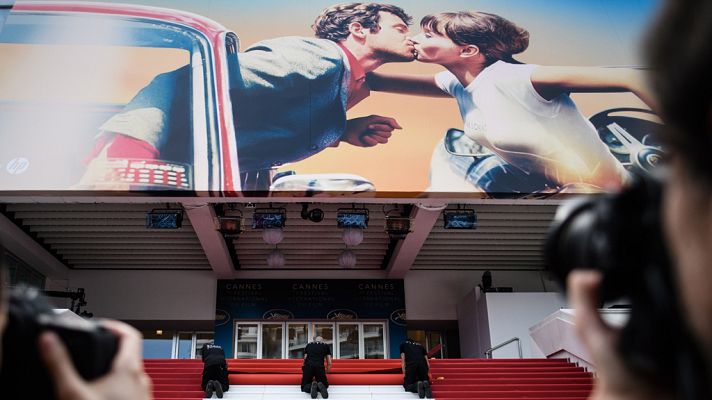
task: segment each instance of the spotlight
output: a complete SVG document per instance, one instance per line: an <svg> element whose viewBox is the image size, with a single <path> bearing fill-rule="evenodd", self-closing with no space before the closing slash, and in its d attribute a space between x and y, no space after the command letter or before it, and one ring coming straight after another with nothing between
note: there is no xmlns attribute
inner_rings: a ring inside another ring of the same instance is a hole
<svg viewBox="0 0 712 400"><path fill-rule="evenodd" d="M336 216L337 224L337 228L357 228L366 229L368 226L369 217L369 213L368 209L339 209Z"/></svg>
<svg viewBox="0 0 712 400"><path fill-rule="evenodd" d="M242 231L242 216L218 216L219 226L219 232L221 232L224 237L229 238L233 238L238 236Z"/></svg>
<svg viewBox="0 0 712 400"><path fill-rule="evenodd" d="M311 209L313 210L308 210L308 203L302 203L301 218L305 220L309 220L315 223L321 222L324 217L324 211L318 208Z"/></svg>
<svg viewBox="0 0 712 400"><path fill-rule="evenodd" d="M151 229L176 229L181 228L182 224L183 214L182 210L160 209L154 209L146 214L146 228Z"/></svg>
<svg viewBox="0 0 712 400"><path fill-rule="evenodd" d="M394 216L386 216L385 230L388 234L391 240L396 240L403 239L411 232L410 227L410 218L406 217Z"/></svg>
<svg viewBox="0 0 712 400"><path fill-rule="evenodd" d="M253 216L252 228L257 229L280 228L284 227L286 220L286 210L282 208L278 208L274 209L270 208L265 208L263 209L255 209Z"/></svg>
<svg viewBox="0 0 712 400"><path fill-rule="evenodd" d="M443 210L444 229L477 229L477 216L474 210L470 209L458 209L456 210Z"/></svg>

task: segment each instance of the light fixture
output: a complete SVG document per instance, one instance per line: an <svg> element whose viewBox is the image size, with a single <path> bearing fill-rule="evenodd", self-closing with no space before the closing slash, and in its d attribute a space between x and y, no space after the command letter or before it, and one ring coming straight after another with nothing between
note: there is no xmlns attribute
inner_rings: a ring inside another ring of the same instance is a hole
<svg viewBox="0 0 712 400"><path fill-rule="evenodd" d="M410 227L410 218L406 217L396 216L386 216L385 229L389 236L391 240L398 240L403 239L411 232Z"/></svg>
<svg viewBox="0 0 712 400"><path fill-rule="evenodd" d="M411 221L409 217L405 217L398 206L393 206L393 209L386 211L386 206L385 204L383 210L385 217L385 230L388 234L391 240L397 240L404 239L411 231L410 229Z"/></svg>
<svg viewBox="0 0 712 400"><path fill-rule="evenodd" d="M182 224L183 214L183 210L165 208L167 209L154 209L146 214L145 225L147 229L176 229L181 228Z"/></svg>
<svg viewBox="0 0 712 400"><path fill-rule="evenodd" d="M219 226L219 232L221 232L224 237L229 238L233 238L238 236L242 231L242 216L218 216Z"/></svg>
<svg viewBox="0 0 712 400"><path fill-rule="evenodd" d="M338 209L336 219L338 228L359 228L364 229L368 227L369 215L369 210L364 208L362 209L350 208L352 209Z"/></svg>
<svg viewBox="0 0 712 400"><path fill-rule="evenodd" d="M363 229L359 228L345 228L342 233L342 239L347 246L356 246L360 244L363 240Z"/></svg>
<svg viewBox="0 0 712 400"><path fill-rule="evenodd" d="M270 268L280 268L284 267L285 263L285 256L277 249L275 249L269 253L266 260L267 264Z"/></svg>
<svg viewBox="0 0 712 400"><path fill-rule="evenodd" d="M218 225L217 230L227 239L232 239L237 238L242 231L242 211L238 210L234 203L215 205L215 211L217 215Z"/></svg>
<svg viewBox="0 0 712 400"><path fill-rule="evenodd" d="M451 209L449 210L444 210L443 213L444 229L477 229L477 215L473 209Z"/></svg>
<svg viewBox="0 0 712 400"><path fill-rule="evenodd" d="M300 214L302 219L311 221L312 222L317 223L322 221L324 217L324 211L319 208L315 208L311 210L308 209L308 203L302 203L302 209Z"/></svg>
<svg viewBox="0 0 712 400"><path fill-rule="evenodd" d="M273 227L275 228L267 228L263 230L262 235L263 241L268 244L272 245L276 245L280 243L283 239L284 235L282 228Z"/></svg>
<svg viewBox="0 0 712 400"><path fill-rule="evenodd" d="M357 257L352 251L347 249L347 250L342 251L338 259L339 265L343 268L347 268L347 269L355 267L357 262Z"/></svg>
<svg viewBox="0 0 712 400"><path fill-rule="evenodd" d="M261 209L255 209L253 216L252 228L255 229L280 228L284 227L286 220L286 210L283 208L265 208Z"/></svg>

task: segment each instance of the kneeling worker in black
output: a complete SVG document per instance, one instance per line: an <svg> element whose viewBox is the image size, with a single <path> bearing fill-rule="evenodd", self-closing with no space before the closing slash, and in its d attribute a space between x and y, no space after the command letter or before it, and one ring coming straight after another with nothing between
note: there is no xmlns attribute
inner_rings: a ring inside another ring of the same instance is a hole
<svg viewBox="0 0 712 400"><path fill-rule="evenodd" d="M402 371L404 375L404 381L403 386L406 391L419 394L419 398L433 398L429 378L429 362L427 357L427 353L424 347L420 344L411 339L408 339L400 345L400 349L402 366Z"/></svg>
<svg viewBox="0 0 712 400"><path fill-rule="evenodd" d="M228 369L223 348L221 346L210 343L205 343L202 348L202 358L204 365L202 376L202 387L205 392L206 398L211 398L214 391L218 398L223 398L223 392L229 390Z"/></svg>
<svg viewBox="0 0 712 400"><path fill-rule="evenodd" d="M305 350L301 388L303 392L310 393L311 399L316 399L319 392L325 400L329 397L327 389L329 385L327 380L326 373L330 371L332 364L332 355L329 346L323 342L322 336L316 336L313 342L308 343ZM327 365L325 370L324 361L325 357L327 361Z"/></svg>

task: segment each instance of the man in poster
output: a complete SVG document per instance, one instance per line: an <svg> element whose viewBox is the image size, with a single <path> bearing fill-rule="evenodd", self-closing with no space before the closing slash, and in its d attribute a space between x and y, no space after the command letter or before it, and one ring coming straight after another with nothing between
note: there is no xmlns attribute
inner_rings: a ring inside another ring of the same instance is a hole
<svg viewBox="0 0 712 400"><path fill-rule="evenodd" d="M386 63L414 61L414 46L408 37L408 27L412 18L402 9L393 5L370 3L353 3L328 7L318 16L313 25L316 38L282 37L259 42L238 55L238 70L231 84L231 96L234 112L242 190L266 190L271 182L271 170L277 166L309 157L343 141L362 148L387 143L392 131L402 127L392 118L374 115L347 120L345 112L370 94L365 75ZM91 178L106 159L111 157L146 159L164 158L165 153L181 146L181 132L188 123L188 97L185 93L190 86L190 65L159 75L136 95L122 111L103 124L84 177L79 185L91 185Z"/></svg>

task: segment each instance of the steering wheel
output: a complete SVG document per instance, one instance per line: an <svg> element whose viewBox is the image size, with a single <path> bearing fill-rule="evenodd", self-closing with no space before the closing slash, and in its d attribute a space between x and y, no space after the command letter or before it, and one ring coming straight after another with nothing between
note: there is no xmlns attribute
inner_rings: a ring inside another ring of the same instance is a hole
<svg viewBox="0 0 712 400"><path fill-rule="evenodd" d="M645 118L636 117L635 114L643 114L647 116L656 115L652 110L628 107L626 108L615 108L602 111L590 117L590 121L597 130L601 139L609 148L612 153L618 158L627 158L627 162L621 160L625 166L633 166L649 172L658 166L663 159L664 153L651 135L663 125Z"/></svg>

